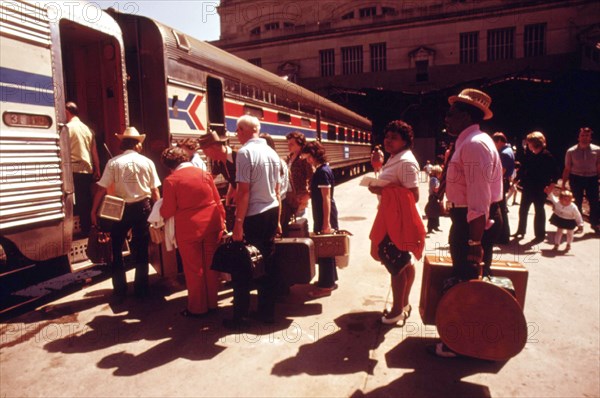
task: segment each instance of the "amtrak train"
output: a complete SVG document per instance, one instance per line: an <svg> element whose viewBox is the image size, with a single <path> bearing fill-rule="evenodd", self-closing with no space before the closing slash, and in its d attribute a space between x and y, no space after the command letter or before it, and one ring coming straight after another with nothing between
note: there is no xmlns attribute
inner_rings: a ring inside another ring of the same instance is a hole
<svg viewBox="0 0 600 398"><path fill-rule="evenodd" d="M73 215L73 186L64 103L71 100L78 104L82 120L94 131L102 166L118 149L119 143L115 136L130 125L147 135L143 153L154 160L162 178L167 174L158 161L163 149L181 138L197 138L212 129L222 136L230 136L235 146L235 121L242 114L252 114L260 119L263 132L273 135L280 156L287 152L285 134L299 130L310 140L320 140L326 147L332 167L337 174L351 174L365 170L370 154L371 124L369 120L322 97L215 47L146 17L121 13L112 9L103 12L94 2L0 1L0 108L0 264L1 286L4 294L22 281L73 270L78 262L85 261L85 237L78 236L78 218ZM28 273L14 274L29 269Z"/></svg>

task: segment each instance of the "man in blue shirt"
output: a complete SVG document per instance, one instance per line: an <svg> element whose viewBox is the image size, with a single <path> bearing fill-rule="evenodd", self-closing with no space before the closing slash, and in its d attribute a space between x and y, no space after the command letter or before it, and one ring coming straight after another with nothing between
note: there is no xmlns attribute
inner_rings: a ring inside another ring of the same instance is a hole
<svg viewBox="0 0 600 398"><path fill-rule="evenodd" d="M257 248L262 253L267 274L258 281L258 318L267 323L274 323L275 290L278 274L275 264L272 260L274 248L274 239L277 232L282 230L279 223L280 207L280 159L276 152L268 146L265 140L259 137L260 131L260 122L255 116L245 115L237 120L237 135L242 146L239 150L236 159L236 180L237 184L236 201L236 214L233 232L233 241L244 240ZM251 280L233 280L234 300L233 319L224 319L223 324L226 328L236 329L245 328L250 304Z"/></svg>
<svg viewBox="0 0 600 398"><path fill-rule="evenodd" d="M499 244L509 244L510 238L510 228L508 218L508 210L506 200L506 196L510 186L515 168L515 155L504 133L500 132L495 132L492 137L500 156L500 160L503 168L503 199L501 203L501 211L503 223L503 227L497 242Z"/></svg>

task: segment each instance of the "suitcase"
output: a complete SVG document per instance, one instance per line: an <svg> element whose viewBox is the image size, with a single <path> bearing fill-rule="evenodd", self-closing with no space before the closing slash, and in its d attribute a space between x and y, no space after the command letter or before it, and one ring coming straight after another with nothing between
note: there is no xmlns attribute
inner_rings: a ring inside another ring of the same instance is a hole
<svg viewBox="0 0 600 398"><path fill-rule="evenodd" d="M420 300L419 307L420 314L424 324L429 325L435 325L436 310L442 295L443 284L446 279L452 277L452 264L450 256L442 256L426 255L424 261ZM505 261L493 261L491 271L493 276L497 276L508 277L513 283L517 302L524 308L528 274L527 269L521 264L517 262Z"/></svg>
<svg viewBox="0 0 600 398"><path fill-rule="evenodd" d="M337 231L332 234L325 234L311 233L310 236L314 243L317 258L326 257L348 256L350 252L349 232L345 231Z"/></svg>
<svg viewBox="0 0 600 398"><path fill-rule="evenodd" d="M160 276L165 277L170 277L175 276L180 272L179 269L177 255L175 250L167 251L165 242L164 240L159 244L151 242L148 246L149 258L149 262Z"/></svg>
<svg viewBox="0 0 600 398"><path fill-rule="evenodd" d="M315 277L315 265L316 261L314 245L311 239L307 238L282 238L275 240L274 260L282 280L288 286L295 284L307 284Z"/></svg>
<svg viewBox="0 0 600 398"><path fill-rule="evenodd" d="M297 218L297 219L290 221L287 226L284 237L293 238L291 237L300 238L309 238L308 220L305 218Z"/></svg>
<svg viewBox="0 0 600 398"><path fill-rule="evenodd" d="M521 307L513 295L503 287L481 280L476 279L459 283L448 290L440 299L436 313L436 326L441 339L450 349L459 354L481 359L495 361L505 361L518 354L525 346L527 339L527 324Z"/></svg>

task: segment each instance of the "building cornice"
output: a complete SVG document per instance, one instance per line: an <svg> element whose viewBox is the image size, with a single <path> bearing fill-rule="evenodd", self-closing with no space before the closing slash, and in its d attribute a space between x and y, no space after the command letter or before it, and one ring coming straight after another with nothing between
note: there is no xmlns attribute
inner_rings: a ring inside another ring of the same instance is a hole
<svg viewBox="0 0 600 398"><path fill-rule="evenodd" d="M333 39L351 35L354 36L366 33L378 33L393 30L439 25L442 19L445 23L475 20L481 20L482 16L493 16L498 17L515 14L515 10L530 11L537 12L567 7L571 8L594 3L598 0L547 0L543 1L523 1L501 6L492 6L462 11L450 12L407 18L382 21L371 23L338 28L318 29L284 35L278 35L266 38L229 43L229 40L217 40L210 43L228 51L241 49L250 50L264 47L265 45L286 43L291 44L315 40Z"/></svg>

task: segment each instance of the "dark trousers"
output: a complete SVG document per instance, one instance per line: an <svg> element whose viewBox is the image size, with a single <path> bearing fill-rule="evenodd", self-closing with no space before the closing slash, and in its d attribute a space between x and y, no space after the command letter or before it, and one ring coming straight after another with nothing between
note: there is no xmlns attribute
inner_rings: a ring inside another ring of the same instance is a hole
<svg viewBox="0 0 600 398"><path fill-rule="evenodd" d="M498 243L504 244L508 244L510 240L510 227L508 217L508 210L506 197L511 183L507 180L503 180L503 198L499 205L502 222L502 228L499 233L497 240Z"/></svg>
<svg viewBox="0 0 600 398"><path fill-rule="evenodd" d="M584 177L570 174L569 180L572 191L574 197L574 201L580 212L583 214L582 209L582 204L584 196L586 196L590 207L589 220L592 227L596 227L600 223L599 214L600 209L598 176L588 177Z"/></svg>
<svg viewBox="0 0 600 398"><path fill-rule="evenodd" d="M82 236L88 236L91 224L91 214L92 200L91 187L94 182L92 174L77 173L73 173L73 179L75 195L74 214L79 216L81 233Z"/></svg>
<svg viewBox="0 0 600 398"><path fill-rule="evenodd" d="M547 196L543 189L528 189L524 187L523 189L521 202L519 210L519 220L517 234L526 234L528 213L531 204L533 204L535 212L534 221L534 231L536 239L545 239L545 232L546 217L544 205Z"/></svg>
<svg viewBox="0 0 600 398"><path fill-rule="evenodd" d="M496 202L496 203L491 204L489 218L495 222L489 229L485 230L482 239L484 270L484 276L488 276L491 275L491 266L493 258L493 246L498 242L504 227L504 220L502 214L502 208L503 202Z"/></svg>
<svg viewBox="0 0 600 398"><path fill-rule="evenodd" d="M132 238L131 249L134 256L136 268L134 286L136 294L143 294L147 291L148 285L149 258L148 253L149 233L147 220L151 210L150 198L142 201L126 205L122 220L116 223L111 229L112 249L113 253L112 272L112 280L115 293L119 295L125 294L127 287L125 271L122 253L122 249L129 230L132 229Z"/></svg>
<svg viewBox="0 0 600 398"><path fill-rule="evenodd" d="M434 230L439 228L440 224L440 218L438 217L427 217L428 220L427 225L427 231L430 232Z"/></svg>
<svg viewBox="0 0 600 398"><path fill-rule="evenodd" d="M317 286L323 288L332 288L335 284L338 279L337 270L335 260L335 258L317 258L318 263L319 275L318 279Z"/></svg>
<svg viewBox="0 0 600 398"><path fill-rule="evenodd" d="M479 265L468 261L467 258L469 251L468 241L469 239L469 224L467 221L468 208L454 208L450 210L450 216L452 223L449 234L450 252L452 260L454 276L462 280L476 279L479 275ZM494 220L494 225L489 229L484 231L482 239L484 270L484 275L490 275L490 269L493 256L493 246L502 227L502 220L498 202L492 204L490 208L490 218Z"/></svg>
<svg viewBox="0 0 600 398"><path fill-rule="evenodd" d="M279 277L279 272L273 259L274 245L274 240L277 229L279 212L278 206L262 213L244 218L244 239L258 249L263 256L266 272L264 276L257 281L258 285L258 311L261 316L273 318L277 284ZM232 282L234 293L233 317L238 320L248 315L250 304L250 292L253 280L235 278Z"/></svg>

